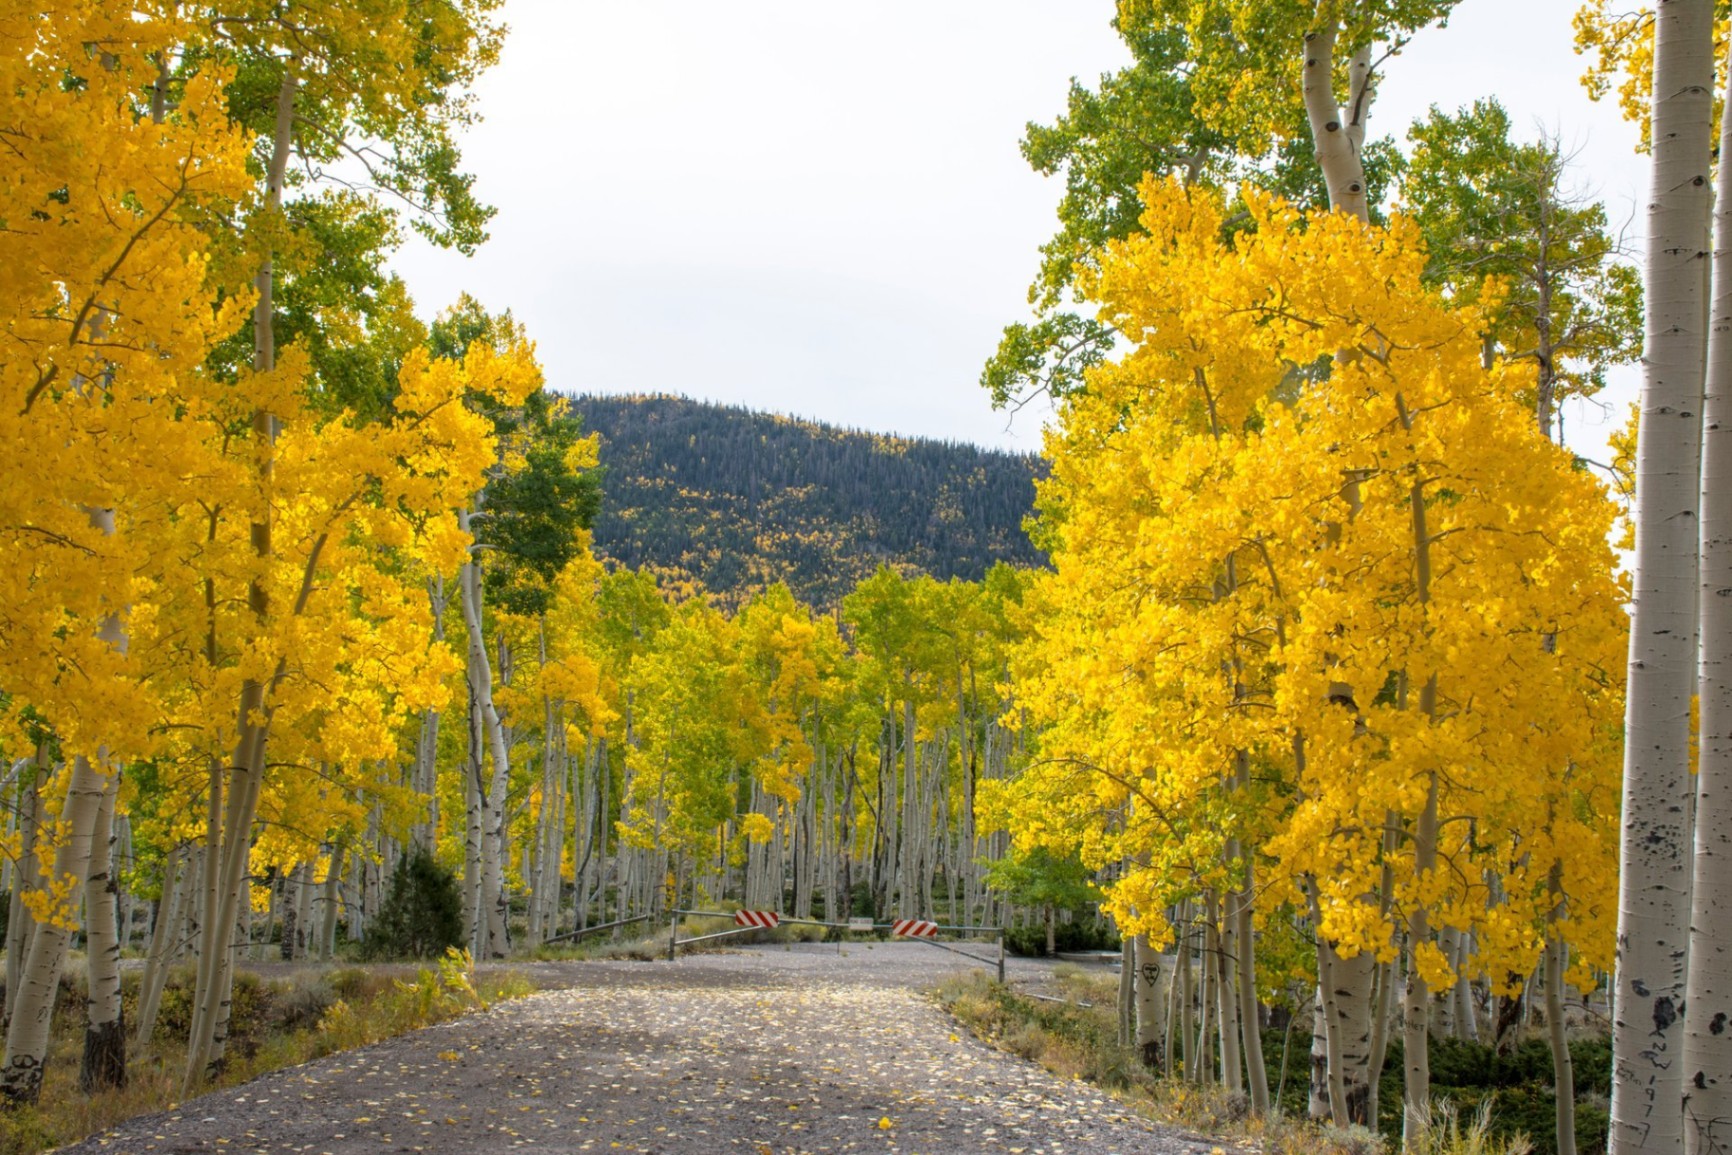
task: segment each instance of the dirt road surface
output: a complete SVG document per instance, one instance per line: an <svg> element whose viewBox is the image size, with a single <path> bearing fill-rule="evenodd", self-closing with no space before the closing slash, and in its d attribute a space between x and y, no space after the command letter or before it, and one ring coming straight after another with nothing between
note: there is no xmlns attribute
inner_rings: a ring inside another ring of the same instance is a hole
<svg viewBox="0 0 1732 1155"><path fill-rule="evenodd" d="M1067 1081L973 1039L918 992L971 962L920 943L752 948L667 961L536 964L525 968L546 990L478 1014L285 1071L142 1118L64 1150L72 1153L341 1155L420 1152L465 1155L513 1151L701 1153L1008 1153L1012 1155L1208 1155L1216 1144L1145 1121L1087 1084ZM1038 979L1040 964L1011 960L1011 978Z"/></svg>

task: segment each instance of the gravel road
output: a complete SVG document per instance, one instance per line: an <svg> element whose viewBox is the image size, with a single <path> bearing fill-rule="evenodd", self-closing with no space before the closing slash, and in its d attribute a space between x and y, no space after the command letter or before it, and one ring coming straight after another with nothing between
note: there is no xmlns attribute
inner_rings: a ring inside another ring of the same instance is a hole
<svg viewBox="0 0 1732 1155"><path fill-rule="evenodd" d="M476 1155L525 1148L548 1152L756 1152L1008 1153L1020 1155L1209 1155L1215 1144L1149 1123L1084 1083L1067 1081L974 1040L917 992L971 962L915 942L876 945L764 947L664 961L540 964L524 967L546 990L479 1014L267 1076L86 1140L66 1152L189 1155L202 1152L351 1155L408 1151ZM1041 964L1011 960L1011 978L1039 979Z"/></svg>

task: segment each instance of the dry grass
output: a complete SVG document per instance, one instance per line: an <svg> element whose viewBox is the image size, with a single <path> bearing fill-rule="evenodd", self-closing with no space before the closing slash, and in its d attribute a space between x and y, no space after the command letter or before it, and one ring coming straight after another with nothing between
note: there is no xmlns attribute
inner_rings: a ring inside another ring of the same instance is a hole
<svg viewBox="0 0 1732 1155"><path fill-rule="evenodd" d="M1245 1098L1222 1089L1160 1078L1145 1068L1133 1050L1120 1045L1117 1038L1116 978L1062 965L1053 972L1064 1003L1045 1002L1021 995L977 972L947 980L935 993L940 1003L981 1038L1005 1050L1031 1060L1064 1077L1087 1080L1111 1092L1136 1109L1163 1122L1235 1146L1275 1155L1386 1155L1383 1141L1365 1129L1338 1130L1305 1120L1251 1118ZM1456 1155L1439 1149L1427 1155Z"/></svg>
<svg viewBox="0 0 1732 1155"><path fill-rule="evenodd" d="M1224 1088L1156 1077L1117 1038L1117 978L1063 963L1053 971L1062 1004L1022 996L976 972L948 980L935 992L941 1004L984 1040L1066 1077L1085 1079L1100 1086L1156 1119L1227 1144L1268 1155L1388 1155L1388 1144L1379 1135L1360 1127L1340 1129L1289 1116L1251 1117L1245 1096L1228 1093ZM1464 1121L1453 1104L1439 1099L1409 1155L1529 1155L1533 1147L1523 1135L1502 1140L1492 1135L1489 1102Z"/></svg>
<svg viewBox="0 0 1732 1155"><path fill-rule="evenodd" d="M268 983L245 971L237 973L233 1028L225 1070L206 1090L235 1085L269 1072L446 1020L534 990L527 978L510 971L475 972L465 956L421 969L411 982L352 966ZM176 1107L181 1099L190 975L171 975L156 1036L147 1047L136 1043L129 1048L128 1085L88 1096L77 1085L83 1042L83 990L81 969L74 969L62 985L40 1104L0 1112L0 1155L32 1155L109 1128L137 1115ZM136 995L136 974L128 974L127 1011Z"/></svg>

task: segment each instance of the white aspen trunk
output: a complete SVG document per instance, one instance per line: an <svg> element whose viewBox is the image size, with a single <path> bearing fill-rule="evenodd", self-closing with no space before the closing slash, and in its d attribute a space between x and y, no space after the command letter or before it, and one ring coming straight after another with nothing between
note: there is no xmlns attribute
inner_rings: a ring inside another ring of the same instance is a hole
<svg viewBox="0 0 1732 1155"><path fill-rule="evenodd" d="M1554 1070L1555 1123L1557 1155L1576 1155L1574 1069L1567 1038L1564 1002L1564 978L1568 946L1559 935L1556 925L1563 900L1557 885L1561 875L1559 867L1554 865L1551 878L1553 895L1557 904L1550 919L1551 931L1546 942L1544 964L1545 1002L1548 1036Z"/></svg>
<svg viewBox="0 0 1732 1155"><path fill-rule="evenodd" d="M1473 986L1467 977L1469 961L1472 955L1473 935L1468 932L1461 932L1456 935L1451 962L1458 978L1451 991L1452 1017L1455 1037L1461 1041L1478 1042L1477 1018L1473 998Z"/></svg>
<svg viewBox="0 0 1732 1155"><path fill-rule="evenodd" d="M1350 65L1350 90L1347 106L1343 108L1334 89L1335 50L1340 31L1340 18L1332 13L1305 35L1302 95L1320 169L1324 176L1332 208L1369 220L1369 203L1361 154L1370 102L1373 94L1369 46L1359 51Z"/></svg>
<svg viewBox="0 0 1732 1155"><path fill-rule="evenodd" d="M484 822L483 813L483 769L484 763L482 725L474 690L474 679L468 679L468 737L467 756L463 765L465 809L464 921L469 948L473 957L482 957L485 921L482 915L482 867Z"/></svg>
<svg viewBox="0 0 1732 1155"><path fill-rule="evenodd" d="M481 625L481 577L479 567L472 560L464 565L460 577L460 598L468 639L470 685L481 717L492 768L483 816L480 909L478 913L477 957L491 958L504 957L507 950L503 909L505 900L503 858L506 852L504 824L504 802L510 767L501 721L493 700L491 665ZM458 511L461 531L471 533L471 512Z"/></svg>
<svg viewBox="0 0 1732 1155"><path fill-rule="evenodd" d="M605 765L600 752L605 749L604 740L586 740L582 769L581 806L579 812L580 828L574 830L574 854L576 883L574 929L586 929L588 925L593 879L598 876L599 865L598 826L602 809L602 793L604 787L600 777Z"/></svg>
<svg viewBox="0 0 1732 1155"><path fill-rule="evenodd" d="M1376 965L1373 955L1363 952L1350 959L1334 957L1331 969L1335 979L1334 1003L1339 1040L1341 1079L1348 1121L1369 1127L1373 1125L1370 1115L1371 1087L1376 1074L1371 1070L1372 1049L1373 983Z"/></svg>
<svg viewBox="0 0 1732 1155"><path fill-rule="evenodd" d="M1245 857L1245 887L1233 896L1233 913L1237 951L1237 993L1248 1089L1253 1114L1262 1117L1269 1115L1271 1104L1267 1073L1262 1043L1260 1007L1256 991L1253 865L1250 856Z"/></svg>
<svg viewBox="0 0 1732 1155"><path fill-rule="evenodd" d="M186 847L176 845L165 862L161 897L158 903L148 956L141 980L133 1033L141 1046L148 1047L153 1034L168 969L177 953L178 935L183 931L181 914L186 894L191 890L190 881L191 870Z"/></svg>
<svg viewBox="0 0 1732 1155"><path fill-rule="evenodd" d="M1709 224L1710 125L1713 81L1712 0L1659 0L1656 7L1652 122L1653 162L1645 278L1646 321L1637 469L1633 598L1627 684L1610 1140L1610 1155L1683 1151L1683 1120L1687 927L1690 908L1689 729L1695 669L1701 430L1706 318L1704 251Z"/></svg>
<svg viewBox="0 0 1732 1155"><path fill-rule="evenodd" d="M1189 913L1189 902L1181 904L1181 914L1177 925L1180 929L1177 938L1178 956L1178 972L1174 979L1179 986L1178 1030L1184 1077L1193 1082L1197 1077L1198 1058L1194 1045L1195 1036L1194 1023L1195 985L1192 936Z"/></svg>
<svg viewBox="0 0 1732 1155"><path fill-rule="evenodd" d="M425 799L425 819L412 824L409 833L410 845L429 854L434 852L437 835L436 758L441 712L429 709L423 712L418 736L411 788Z"/></svg>
<svg viewBox="0 0 1732 1155"><path fill-rule="evenodd" d="M1199 960L1201 976L1196 1054L1197 1060L1193 1080L1204 1085L1216 1081L1214 1037L1217 1005L1216 986L1217 980L1215 932L1211 922L1206 920L1202 933L1202 947Z"/></svg>
<svg viewBox="0 0 1732 1155"><path fill-rule="evenodd" d="M1732 150L1732 119L1723 116L1715 204L1712 319L1708 338L1700 494L1699 742L1687 987L1684 1005L1684 1144L1687 1155L1713 1155L1732 1146L1732 977L1732 777Z"/></svg>
<svg viewBox="0 0 1732 1155"><path fill-rule="evenodd" d="M118 876L130 873L135 867L133 856L130 822L126 815L115 815L114 820L114 835L115 855L111 869ZM129 888L119 894L118 921L119 946L122 951L130 947L133 933L135 898L133 891Z"/></svg>
<svg viewBox="0 0 1732 1155"><path fill-rule="evenodd" d="M916 876L920 825L917 812L918 783L916 712L911 695L904 700L901 791L899 798L901 810L900 826L902 833L898 860L896 909L901 917L918 917L920 913L917 908L918 894Z"/></svg>
<svg viewBox="0 0 1732 1155"><path fill-rule="evenodd" d="M504 958L509 952L508 906L509 898L505 875L505 863L510 850L505 811L509 769L509 762L497 763L490 780L485 815L487 825L484 831L483 898L486 911L487 940L485 946L485 957Z"/></svg>
<svg viewBox="0 0 1732 1155"><path fill-rule="evenodd" d="M170 964L179 961L187 951L193 951L195 959L201 947L202 927L202 904L207 855L204 846L195 846L188 850L185 881L186 893L180 903L181 924L172 929L173 950L168 959Z"/></svg>
<svg viewBox="0 0 1732 1155"><path fill-rule="evenodd" d="M22 971L6 1035L5 1059L0 1066L0 1098L15 1104L35 1104L40 1094L49 1039L50 1022L70 934L65 921L77 915L75 911L60 911L60 917L36 926ZM111 776L97 763L82 755L75 757L62 816L69 828L67 840L57 848L51 878L58 884L76 888L87 875L97 817Z"/></svg>
<svg viewBox="0 0 1732 1155"><path fill-rule="evenodd" d="M124 1086L127 1080L125 1036L121 1002L119 929L117 923L117 887L113 850L114 809L118 783L116 774L109 776L97 810L92 833L90 859L85 885L87 978L87 1021L79 1084L84 1092Z"/></svg>
<svg viewBox="0 0 1732 1155"><path fill-rule="evenodd" d="M1456 1000L1454 996L1455 985L1446 991L1437 992L1431 1012L1431 1021L1436 1034L1441 1037L1456 1037ZM1435 943L1445 959L1455 966L1459 957L1460 932L1454 928L1442 927L1435 934Z"/></svg>
<svg viewBox="0 0 1732 1155"><path fill-rule="evenodd" d="M1403 1010L1404 1079L1403 1130L1404 1145L1416 1150L1430 1115L1429 1031L1431 1006L1430 990L1417 965L1418 951L1430 939L1429 912L1423 904L1415 903L1409 918L1407 951L1408 963L1407 986ZM1414 837L1416 873L1423 876L1436 869L1436 856L1438 789L1437 775L1433 773L1429 778L1425 809L1417 824ZM1427 685L1434 695L1434 679Z"/></svg>
<svg viewBox="0 0 1732 1155"><path fill-rule="evenodd" d="M11 845L11 840L20 833L18 827L21 809L22 783L20 779L23 771L30 761L27 757L16 760L5 784L10 794L10 805L6 806L5 821L5 833L7 845ZM0 888L11 894L16 883L13 861L10 856L0 856Z"/></svg>
<svg viewBox="0 0 1732 1155"><path fill-rule="evenodd" d="M1365 1114L1368 1119L1378 1119L1380 1110L1379 1091L1380 1078L1387 1058L1388 1042L1392 1024L1396 978L1397 958L1373 964L1372 1027L1368 1084L1369 1095Z"/></svg>
<svg viewBox="0 0 1732 1155"><path fill-rule="evenodd" d="M1136 960L1135 939L1128 935L1121 938L1120 967L1116 996L1117 1024L1118 1030L1117 1041L1120 1047L1130 1048L1135 1046L1137 1009L1135 1000Z"/></svg>
<svg viewBox="0 0 1732 1155"><path fill-rule="evenodd" d="M1186 947L1182 939L1176 936L1174 945L1177 953L1168 957L1169 974L1166 980L1167 987L1164 1014L1164 1033L1159 1041L1161 1065L1160 1072L1163 1077L1171 1079L1183 1073L1183 1024L1184 1012L1182 1006L1186 985L1182 977L1185 967ZM1171 921L1176 927L1178 920L1175 910Z"/></svg>
<svg viewBox="0 0 1732 1155"><path fill-rule="evenodd" d="M1232 925L1221 917L1221 905L1212 892L1209 897L1209 914L1215 953L1217 1015L1223 1080L1226 1090L1235 1095L1243 1093L1244 1087L1240 1046L1242 1035L1239 1016L1239 993L1235 973L1236 940Z"/></svg>
<svg viewBox="0 0 1732 1155"><path fill-rule="evenodd" d="M417 742L413 789L425 797L427 809L425 819L411 826L410 839L413 845L430 854L434 851L437 837L438 811L436 768L438 739L441 715L439 710L428 710L423 713ZM429 580L428 589L435 644L441 644L445 641L444 614L447 603L443 575Z"/></svg>
<svg viewBox="0 0 1732 1155"><path fill-rule="evenodd" d="M305 862L298 866L293 875L296 887L294 904L295 922L295 933L293 937L293 959L298 961L306 958L313 943L315 932L312 922L313 900L315 887L313 862Z"/></svg>
<svg viewBox="0 0 1732 1155"><path fill-rule="evenodd" d="M340 842L334 846L331 854L322 896L322 918L319 930L318 957L325 962L333 959L339 910L340 891L346 847Z"/></svg>
<svg viewBox="0 0 1732 1155"><path fill-rule="evenodd" d="M1322 955L1323 948L1319 945L1319 982L1311 1000L1311 1044L1309 1052L1309 1090L1307 1116L1314 1121L1329 1121L1334 1117L1328 1039L1329 1030L1324 993L1325 984Z"/></svg>
<svg viewBox="0 0 1732 1155"><path fill-rule="evenodd" d="M8 1024L15 1004L24 963L35 926L34 918L22 900L26 888L34 885L39 873L37 846L40 776L45 771L38 757L36 764L21 771L20 800L21 854L14 874L9 906L6 938L5 1003L5 1019Z"/></svg>
<svg viewBox="0 0 1732 1155"><path fill-rule="evenodd" d="M596 853L595 860L595 897L597 911L606 911L605 888L610 864L609 855L611 772L611 758L605 737L598 744L596 773L597 795L597 810L595 822ZM589 909L585 906L585 920Z"/></svg>

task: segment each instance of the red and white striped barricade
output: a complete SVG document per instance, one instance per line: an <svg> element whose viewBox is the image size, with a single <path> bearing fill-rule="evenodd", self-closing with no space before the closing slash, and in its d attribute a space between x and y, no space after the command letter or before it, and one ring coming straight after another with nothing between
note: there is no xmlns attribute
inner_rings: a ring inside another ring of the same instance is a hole
<svg viewBox="0 0 1732 1155"><path fill-rule="evenodd" d="M935 938L938 931L938 926L934 921L919 919L898 919L892 923L892 933L893 937Z"/></svg>
<svg viewBox="0 0 1732 1155"><path fill-rule="evenodd" d="M770 911L738 910L734 915L734 920L738 926L750 928L771 929L777 928L781 919L776 912Z"/></svg>

